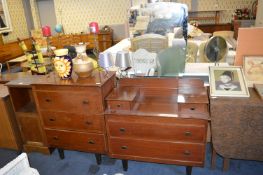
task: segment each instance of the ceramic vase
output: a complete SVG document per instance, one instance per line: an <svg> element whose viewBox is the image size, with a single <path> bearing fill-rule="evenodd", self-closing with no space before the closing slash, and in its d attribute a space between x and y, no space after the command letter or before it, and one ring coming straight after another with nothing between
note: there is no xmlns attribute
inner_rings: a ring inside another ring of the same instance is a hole
<svg viewBox="0 0 263 175"><path fill-rule="evenodd" d="M61 79L69 79L71 78L72 70L73 66L72 59L68 54L68 49L57 49L59 50L55 50L54 52L56 56L54 59L54 66L57 73Z"/></svg>

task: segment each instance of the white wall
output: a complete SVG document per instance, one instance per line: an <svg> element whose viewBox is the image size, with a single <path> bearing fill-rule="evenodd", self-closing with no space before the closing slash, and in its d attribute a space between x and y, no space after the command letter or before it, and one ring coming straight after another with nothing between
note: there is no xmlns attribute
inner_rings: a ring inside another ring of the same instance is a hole
<svg viewBox="0 0 263 175"><path fill-rule="evenodd" d="M263 27L263 0L258 0L258 6L257 11L256 22L255 26L256 24L256 27Z"/></svg>

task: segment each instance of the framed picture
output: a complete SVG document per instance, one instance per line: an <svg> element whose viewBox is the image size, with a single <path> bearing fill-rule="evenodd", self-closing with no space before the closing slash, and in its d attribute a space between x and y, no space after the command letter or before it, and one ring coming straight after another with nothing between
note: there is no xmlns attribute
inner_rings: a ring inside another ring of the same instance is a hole
<svg viewBox="0 0 263 175"><path fill-rule="evenodd" d="M243 63L244 74L247 81L249 87L253 87L253 84L262 84L263 82L263 55L261 56L244 56Z"/></svg>
<svg viewBox="0 0 263 175"><path fill-rule="evenodd" d="M0 33L8 32L12 30L11 22L9 13L8 8L8 6L6 0L0 0Z"/></svg>
<svg viewBox="0 0 263 175"><path fill-rule="evenodd" d="M220 66L212 66L210 67L209 68L210 90L210 94L212 97L215 96L239 97L249 97L249 92L244 76L243 72L242 67L236 66L218 67Z"/></svg>

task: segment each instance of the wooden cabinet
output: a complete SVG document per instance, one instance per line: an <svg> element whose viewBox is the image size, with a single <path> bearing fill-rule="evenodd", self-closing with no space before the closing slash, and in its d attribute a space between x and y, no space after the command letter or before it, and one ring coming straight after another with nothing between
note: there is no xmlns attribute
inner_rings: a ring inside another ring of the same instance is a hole
<svg viewBox="0 0 263 175"><path fill-rule="evenodd" d="M119 86L107 98L108 109L106 112L106 122L108 137L109 155L112 157L122 159L123 161L124 170L127 170L127 160L137 160L161 163L184 165L187 166L187 174L191 174L191 166L204 166L205 158L206 137L208 121L207 120L209 115L207 91L201 80L157 79L134 79L121 79ZM120 105L116 107L115 103ZM130 105L122 105L123 103Z"/></svg>
<svg viewBox="0 0 263 175"><path fill-rule="evenodd" d="M22 141L18 126L16 120L12 106L8 91L8 88L2 84L0 84L0 93L1 97L0 102L0 148L4 148L13 149L18 151L22 151Z"/></svg>
<svg viewBox="0 0 263 175"><path fill-rule="evenodd" d="M40 121L40 119L36 109L35 100L34 100L31 87L21 80L21 81L17 80L19 81L12 81L8 83L7 83L11 99L12 99L12 103L16 118L22 138L23 142L23 150L27 152L31 152L33 151L40 152L48 154L50 153L50 151L45 142L44 137L44 133L41 126Z"/></svg>
<svg viewBox="0 0 263 175"><path fill-rule="evenodd" d="M104 112L105 106L104 99L114 87L114 79L115 77L113 73L106 74L105 72L95 72L91 77L83 79L64 80L56 79L58 80L48 82L44 81L37 82L33 84L33 90L41 120L48 146L59 149L61 152L64 149L92 152L98 154L98 155L107 153L106 131L105 129ZM59 156L64 157L63 153ZM100 163L99 158L96 162ZM62 84L66 82L66 86Z"/></svg>

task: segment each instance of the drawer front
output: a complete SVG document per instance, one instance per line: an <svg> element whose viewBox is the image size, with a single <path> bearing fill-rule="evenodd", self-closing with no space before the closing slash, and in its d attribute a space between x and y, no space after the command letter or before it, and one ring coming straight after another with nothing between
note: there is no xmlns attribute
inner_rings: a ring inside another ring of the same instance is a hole
<svg viewBox="0 0 263 175"><path fill-rule="evenodd" d="M51 91L53 92L45 91L36 91L36 95L39 103L40 110L46 110L63 111L71 113L99 114L103 113L103 106L101 94L97 91L78 92L62 91L61 92L57 91Z"/></svg>
<svg viewBox="0 0 263 175"><path fill-rule="evenodd" d="M108 107L110 110L131 110L131 103L133 102L123 101L107 101Z"/></svg>
<svg viewBox="0 0 263 175"><path fill-rule="evenodd" d="M138 159L138 157L154 159L160 159L167 160L180 161L187 162L187 161L191 162L200 163L204 162L205 145L203 144L178 143L171 142L151 141L142 140L126 139L114 138L110 138L109 141L109 150L110 154L122 155L126 157L128 156L135 157Z"/></svg>
<svg viewBox="0 0 263 175"><path fill-rule="evenodd" d="M41 111L41 115L43 119L45 127L52 128L61 129L72 130L76 130L92 132L103 133L104 127L104 116L102 115L87 115L71 113L61 112Z"/></svg>
<svg viewBox="0 0 263 175"><path fill-rule="evenodd" d="M200 104L192 103L185 103L183 104L179 104L179 112L188 112L193 113L198 112L196 113L203 112L208 112L208 108L207 104L202 104L198 103Z"/></svg>
<svg viewBox="0 0 263 175"><path fill-rule="evenodd" d="M48 129L45 129L46 134L48 143L49 146L54 147L68 149L81 151L85 151L101 153L105 153L106 149L104 135L102 134L82 133L82 132L60 131Z"/></svg>
<svg viewBox="0 0 263 175"><path fill-rule="evenodd" d="M151 117L140 118L134 119L136 117L121 117L123 118L117 117L112 116L107 119L107 125L110 136L123 137L128 137L146 139L155 139L175 141L183 141L196 142L200 143L205 142L206 137L207 121L198 120L195 124L194 120L190 120L186 119L178 120L171 119L161 120Z"/></svg>

